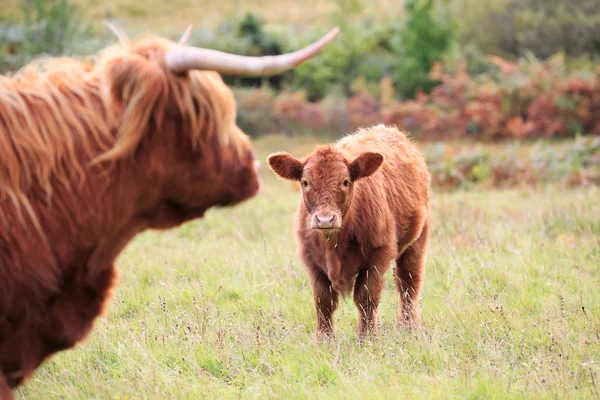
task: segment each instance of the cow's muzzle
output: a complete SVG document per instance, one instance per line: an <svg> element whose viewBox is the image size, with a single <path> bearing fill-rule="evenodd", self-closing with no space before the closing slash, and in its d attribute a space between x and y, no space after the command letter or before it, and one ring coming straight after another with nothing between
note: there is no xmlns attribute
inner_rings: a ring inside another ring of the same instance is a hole
<svg viewBox="0 0 600 400"><path fill-rule="evenodd" d="M336 213L330 212L315 212L311 218L311 228L321 230L338 230L341 226L341 219Z"/></svg>

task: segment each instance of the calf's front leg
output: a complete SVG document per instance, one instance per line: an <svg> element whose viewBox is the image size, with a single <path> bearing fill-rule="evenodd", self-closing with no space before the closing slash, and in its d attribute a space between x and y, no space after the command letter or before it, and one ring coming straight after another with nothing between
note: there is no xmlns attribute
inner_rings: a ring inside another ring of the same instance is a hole
<svg viewBox="0 0 600 400"><path fill-rule="evenodd" d="M333 319L333 314L338 305L338 292L333 289L332 284L328 277L322 271L315 268L311 273L311 280L313 291L313 298L317 315L317 335L319 339L333 338L334 334Z"/></svg>

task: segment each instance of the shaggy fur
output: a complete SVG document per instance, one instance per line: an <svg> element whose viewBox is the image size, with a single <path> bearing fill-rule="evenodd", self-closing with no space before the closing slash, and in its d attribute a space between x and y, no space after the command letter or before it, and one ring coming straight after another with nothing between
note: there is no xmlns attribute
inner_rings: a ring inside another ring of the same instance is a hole
<svg viewBox="0 0 600 400"><path fill-rule="evenodd" d="M248 139L235 124L236 114L234 98L217 73L196 71L176 76L164 67L164 53L175 44L155 37L124 46L118 46L105 50L94 63L63 60L32 64L15 76L0 78L0 399L8 398L12 388L24 381L49 355L72 346L88 334L96 317L102 312L116 278L113 262L128 242L138 233L148 228L165 229L202 216L209 207L234 205L255 195L260 186L254 158Z"/></svg>
<svg viewBox="0 0 600 400"><path fill-rule="evenodd" d="M303 159L298 160L286 153L275 153L268 158L270 168L281 177L301 182L302 196L296 219L296 234L302 259L310 275L317 314L317 328L319 336L333 336L333 314L338 304L339 295L353 291L355 303L359 311L358 328L359 338L376 329L378 306L384 282L383 277L391 261L396 261L395 280L400 302L398 316L399 323L410 326L418 321L417 299L422 285L430 226L429 205L430 176L423 157L416 147L405 135L394 128L379 125L348 136L334 144L320 147ZM322 221L330 221L331 229L318 229Z"/></svg>

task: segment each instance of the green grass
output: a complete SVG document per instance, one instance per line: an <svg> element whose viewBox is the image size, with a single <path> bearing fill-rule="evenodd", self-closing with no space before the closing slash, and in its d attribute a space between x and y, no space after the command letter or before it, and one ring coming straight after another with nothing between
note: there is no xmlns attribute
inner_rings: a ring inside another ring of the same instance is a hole
<svg viewBox="0 0 600 400"><path fill-rule="evenodd" d="M368 398L597 398L600 394L600 197L600 187L570 190L552 186L536 190L526 188L446 193L433 192L432 200L434 223L422 301L423 331L411 335L395 328L396 298L390 269L381 307L381 335L360 345L355 338L356 314L353 303L346 298L336 314L337 339L320 345L315 339L315 318L307 276L296 254L292 224L299 193L288 183L280 181L264 168L265 189L257 198L230 210L213 210L203 219L164 233L147 232L137 237L118 260L121 277L112 305L86 342L49 360L16 396L25 399L119 399L282 398ZM263 161L268 151L286 149L300 155L313 145L309 139L266 138L255 143Z"/></svg>

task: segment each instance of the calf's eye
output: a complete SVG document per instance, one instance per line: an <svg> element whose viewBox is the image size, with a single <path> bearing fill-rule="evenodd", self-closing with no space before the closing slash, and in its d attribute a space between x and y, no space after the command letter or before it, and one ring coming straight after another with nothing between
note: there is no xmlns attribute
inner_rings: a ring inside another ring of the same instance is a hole
<svg viewBox="0 0 600 400"><path fill-rule="evenodd" d="M305 186L305 188L308 187L308 182L306 180L302 180L302 184L304 188Z"/></svg>
<svg viewBox="0 0 600 400"><path fill-rule="evenodd" d="M346 187L348 187L350 183L348 179L347 179L343 181L343 185Z"/></svg>

